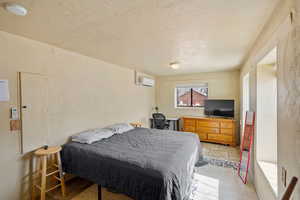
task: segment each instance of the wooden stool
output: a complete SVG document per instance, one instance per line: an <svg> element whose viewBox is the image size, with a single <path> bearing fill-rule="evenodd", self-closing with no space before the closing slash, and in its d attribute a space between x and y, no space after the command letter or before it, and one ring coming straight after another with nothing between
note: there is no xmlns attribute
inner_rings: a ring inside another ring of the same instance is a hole
<svg viewBox="0 0 300 200"><path fill-rule="evenodd" d="M37 156L36 165L36 173L40 179L41 181L40 186L37 182L35 177L33 178L32 195L32 199L35 199L35 190L37 187L40 191L40 198L41 200L45 200L46 196L45 196L47 191L48 192L57 188L61 186L62 196L65 197L65 185L64 180L61 163L60 152L62 148L59 146L55 147L48 147L48 149L46 149L42 148L34 152L35 156ZM54 178L59 181L59 184L55 185L48 189L46 187L46 183L47 177L51 177L50 176ZM48 164L48 158L50 162Z"/></svg>

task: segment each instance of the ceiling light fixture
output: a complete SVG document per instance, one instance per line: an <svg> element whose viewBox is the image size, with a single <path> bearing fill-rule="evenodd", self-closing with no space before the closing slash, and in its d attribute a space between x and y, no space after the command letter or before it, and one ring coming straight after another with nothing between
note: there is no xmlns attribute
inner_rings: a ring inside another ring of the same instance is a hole
<svg viewBox="0 0 300 200"><path fill-rule="evenodd" d="M176 70L177 69L181 68L180 67L180 66L179 62L171 62L170 65L171 68Z"/></svg>
<svg viewBox="0 0 300 200"><path fill-rule="evenodd" d="M27 14L27 9L21 5L14 3L6 3L4 6L7 11L19 16L26 16Z"/></svg>

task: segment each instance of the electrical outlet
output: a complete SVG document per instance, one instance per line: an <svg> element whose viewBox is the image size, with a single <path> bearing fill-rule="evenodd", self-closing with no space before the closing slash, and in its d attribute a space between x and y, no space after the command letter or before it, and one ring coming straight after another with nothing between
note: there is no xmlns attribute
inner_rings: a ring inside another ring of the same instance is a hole
<svg viewBox="0 0 300 200"><path fill-rule="evenodd" d="M287 175L287 171L283 166L281 169L281 179L284 187L286 187L286 181Z"/></svg>

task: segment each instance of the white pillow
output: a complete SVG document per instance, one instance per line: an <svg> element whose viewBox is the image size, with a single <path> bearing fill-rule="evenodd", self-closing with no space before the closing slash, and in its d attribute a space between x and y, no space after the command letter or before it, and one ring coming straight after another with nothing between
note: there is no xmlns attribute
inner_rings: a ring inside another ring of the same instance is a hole
<svg viewBox="0 0 300 200"><path fill-rule="evenodd" d="M71 136L71 140L75 142L83 143L87 144L91 144L94 142L107 138L108 138L115 134L112 131L112 130L100 128L98 129L92 129L84 131L81 132L75 135Z"/></svg>
<svg viewBox="0 0 300 200"><path fill-rule="evenodd" d="M123 133L131 130L135 128L134 127L127 123L119 123L115 124L105 127L105 129L109 129L110 130L114 133L117 134L121 134Z"/></svg>

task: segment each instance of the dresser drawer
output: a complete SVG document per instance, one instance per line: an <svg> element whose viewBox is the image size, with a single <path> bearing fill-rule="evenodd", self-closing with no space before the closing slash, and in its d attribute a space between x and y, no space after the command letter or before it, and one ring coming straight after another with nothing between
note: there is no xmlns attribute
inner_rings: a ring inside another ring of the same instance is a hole
<svg viewBox="0 0 300 200"><path fill-rule="evenodd" d="M233 137L232 136L228 136L224 135L223 137L223 141L226 142L233 142Z"/></svg>
<svg viewBox="0 0 300 200"><path fill-rule="evenodd" d="M195 132L196 128L195 130L195 126L186 126L185 124L184 129L184 131L187 132Z"/></svg>
<svg viewBox="0 0 300 200"><path fill-rule="evenodd" d="M231 122L221 122L221 128L233 128L233 123Z"/></svg>
<svg viewBox="0 0 300 200"><path fill-rule="evenodd" d="M207 140L207 134L203 133L197 133L201 141L202 140Z"/></svg>
<svg viewBox="0 0 300 200"><path fill-rule="evenodd" d="M219 128L219 124L221 124L219 122L209 121L200 121L200 120L196 122L198 128L199 127L206 127Z"/></svg>
<svg viewBox="0 0 300 200"><path fill-rule="evenodd" d="M197 127L196 131L200 133L215 134L219 134L219 128L215 128L203 127Z"/></svg>
<svg viewBox="0 0 300 200"><path fill-rule="evenodd" d="M184 126L195 126L196 124L196 120L194 119L184 119Z"/></svg>
<svg viewBox="0 0 300 200"><path fill-rule="evenodd" d="M221 134L228 135L233 135L233 129L221 129Z"/></svg>
<svg viewBox="0 0 300 200"><path fill-rule="evenodd" d="M208 140L214 140L219 141L223 141L223 139L222 135L216 134L208 134L207 136Z"/></svg>

